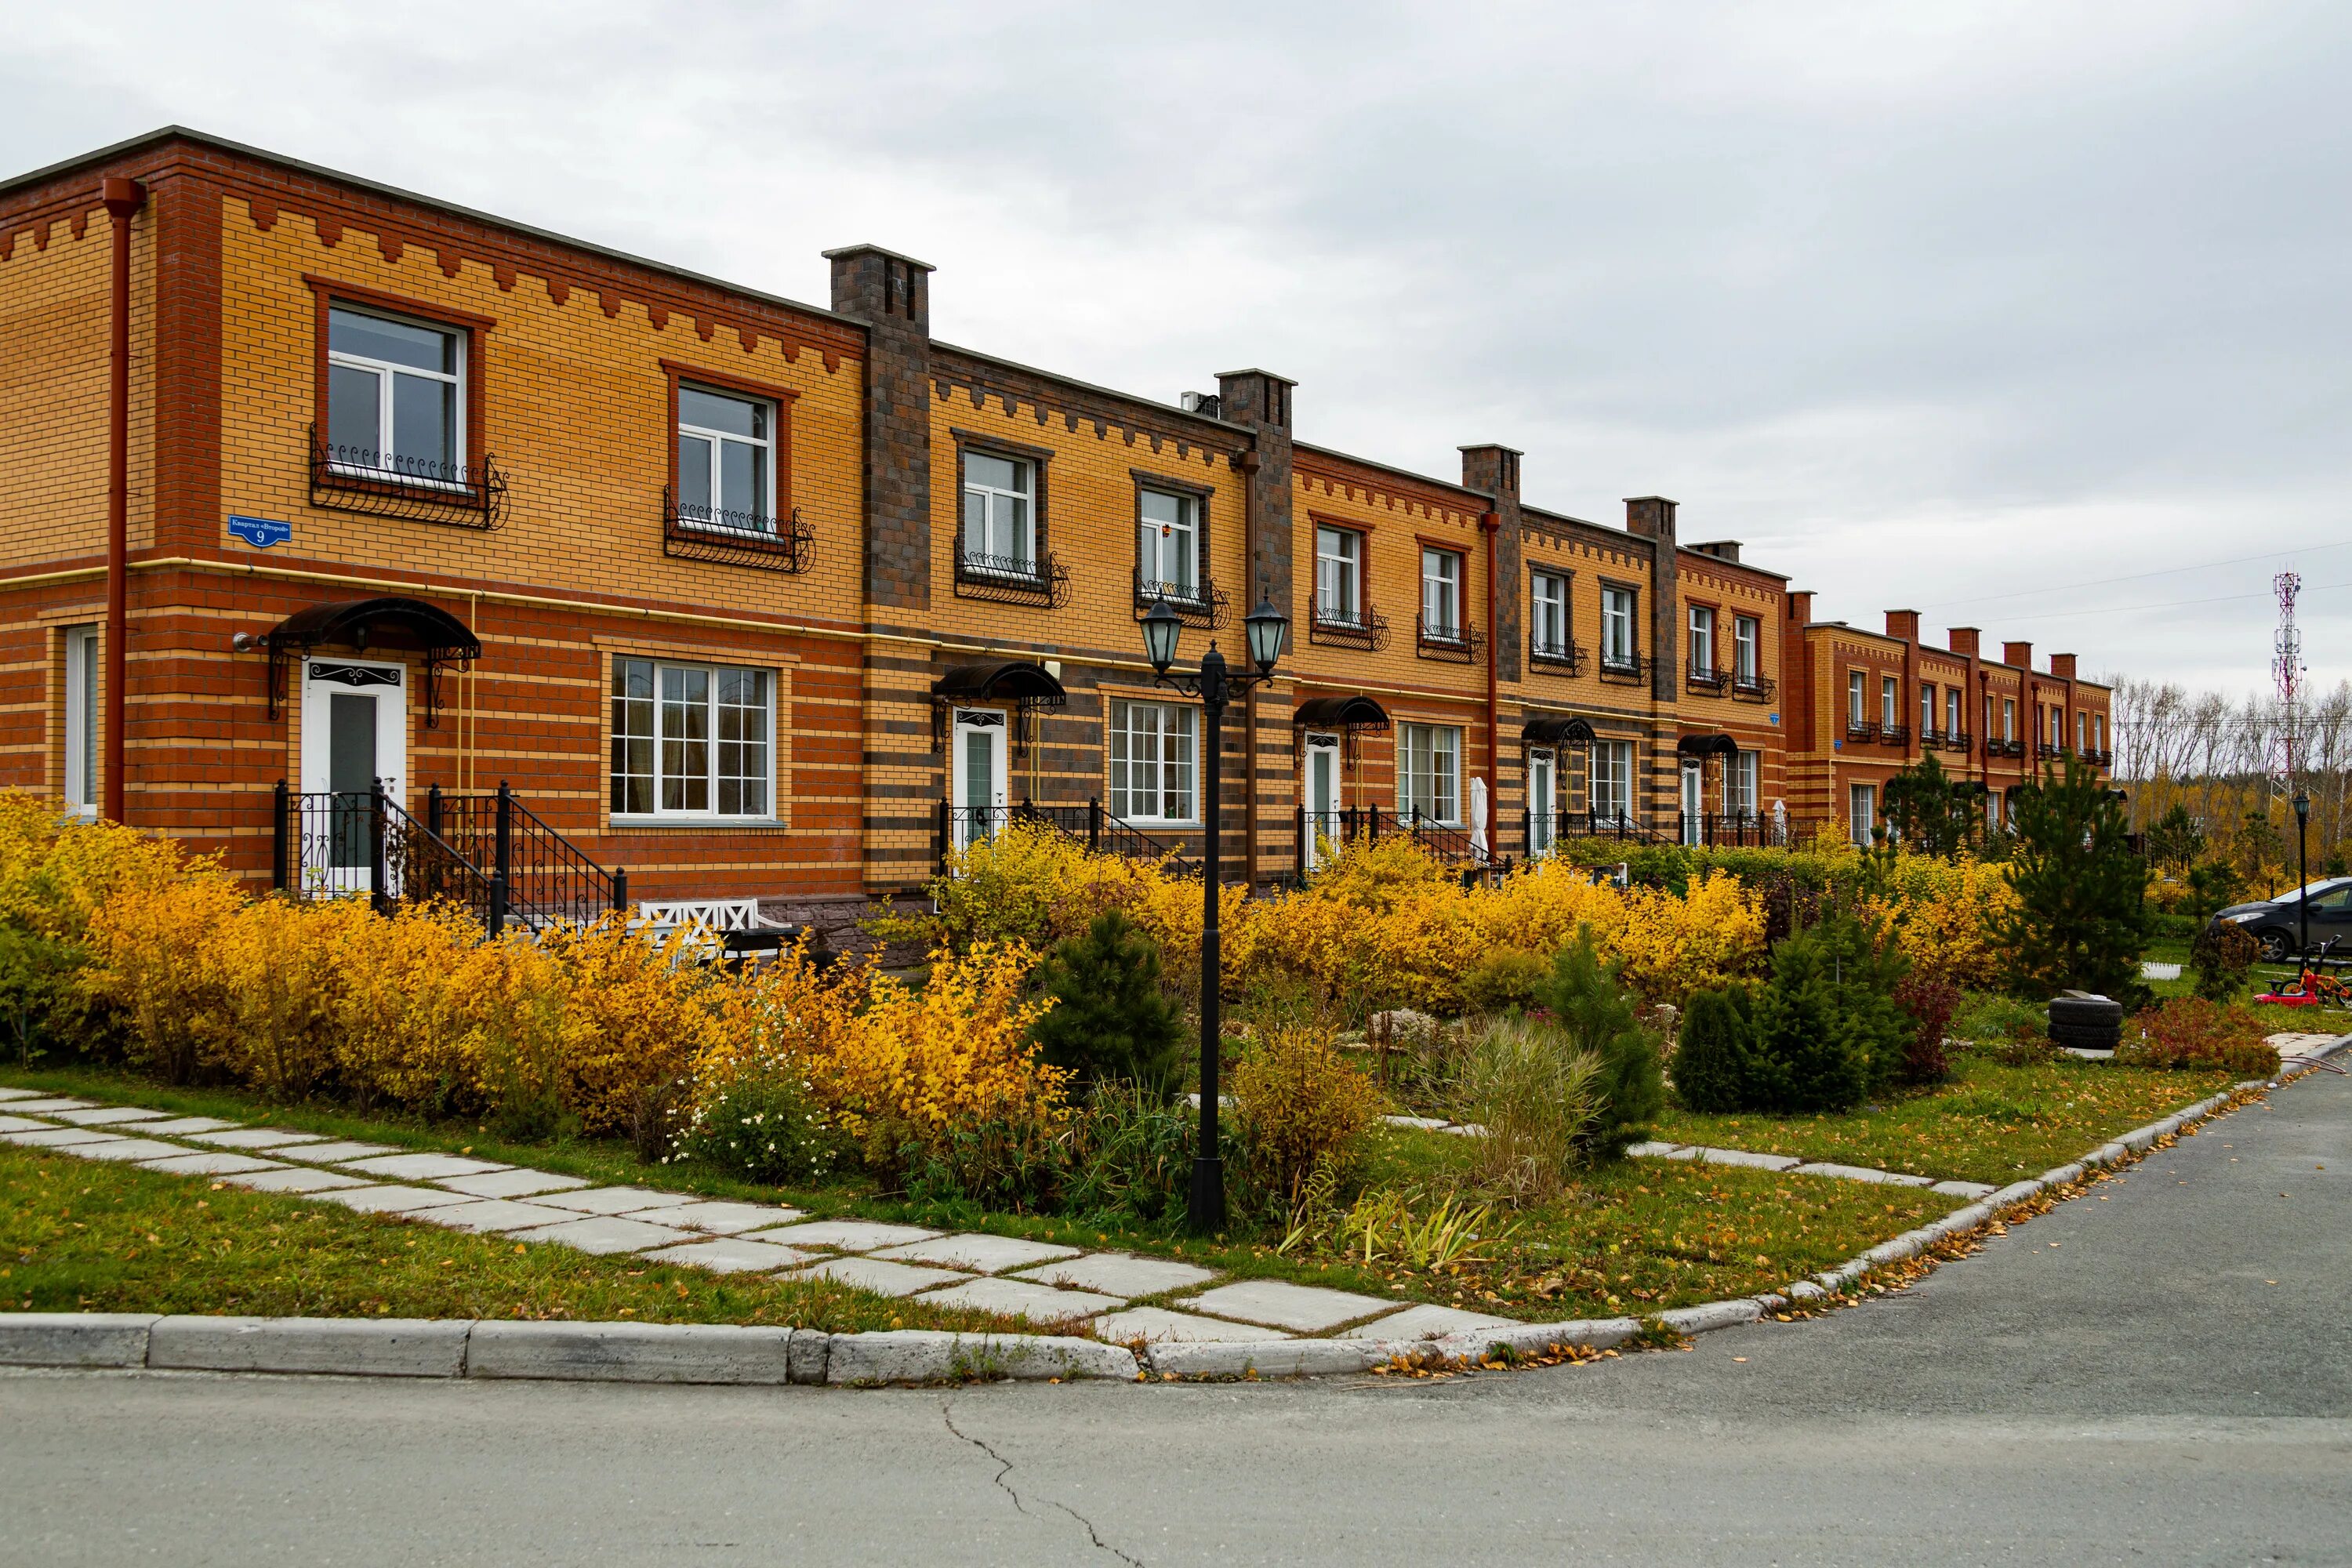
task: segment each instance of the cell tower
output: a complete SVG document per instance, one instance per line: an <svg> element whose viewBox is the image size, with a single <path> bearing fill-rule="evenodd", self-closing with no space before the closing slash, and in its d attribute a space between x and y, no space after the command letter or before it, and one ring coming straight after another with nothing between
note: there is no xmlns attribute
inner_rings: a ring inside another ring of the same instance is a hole
<svg viewBox="0 0 2352 1568"><path fill-rule="evenodd" d="M2273 663L2277 709L2269 748L2271 781L2274 794L2291 794L2302 768L2300 701L2305 668L2302 662L2300 632L2295 620L2295 608L2301 584L2298 574L2288 570L2274 576L2273 585L2279 607Z"/></svg>

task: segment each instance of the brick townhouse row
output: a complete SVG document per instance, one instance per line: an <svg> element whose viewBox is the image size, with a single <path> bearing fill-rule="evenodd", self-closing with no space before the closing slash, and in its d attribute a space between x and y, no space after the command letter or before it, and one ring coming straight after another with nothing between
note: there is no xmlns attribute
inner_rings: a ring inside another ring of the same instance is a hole
<svg viewBox="0 0 2352 1568"><path fill-rule="evenodd" d="M1524 500L1519 451L1471 444L1455 478L1420 475L1302 440L1297 386L1269 370L1234 370L1171 403L1109 390L933 338L930 267L871 245L830 251L831 303L821 310L177 128L163 130L0 185L0 782L186 838L258 882L349 860L350 844L301 832L299 804L371 790L421 817L480 801L498 786L644 899L754 899L826 921L920 886L950 846L1032 803L1074 831L1134 849L1198 847L1202 714L1151 677L1138 623L1162 598L1185 619L1184 665L1213 637L1239 658L1243 616L1263 601L1290 620L1277 675L1228 715L1221 821L1238 866L1260 882L1304 869L1323 837L1415 829L1442 849L1525 856L1576 831L1762 837L1789 823L1866 834L1887 775L1931 752L1998 799L2060 750L2106 758L2107 694L2061 655L2038 672L2022 643L1990 660L1966 627L1931 649L1910 612L1890 612L1884 635L1812 620L1809 598L1725 542L1682 544L1674 500L1637 497L1612 527Z"/></svg>

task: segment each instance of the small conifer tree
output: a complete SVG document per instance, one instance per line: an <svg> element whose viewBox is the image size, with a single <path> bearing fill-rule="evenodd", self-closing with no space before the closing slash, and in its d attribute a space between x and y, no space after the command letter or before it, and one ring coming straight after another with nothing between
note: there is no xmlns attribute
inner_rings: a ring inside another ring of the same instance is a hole
<svg viewBox="0 0 2352 1568"><path fill-rule="evenodd" d="M1039 967L1038 985L1055 1004L1032 1031L1047 1063L1073 1070L1082 1088L1108 1080L1128 1080L1163 1099L1173 1092L1181 1068L1182 1014L1162 990L1159 945L1116 909L1098 915L1085 932L1060 942Z"/></svg>
<svg viewBox="0 0 2352 1568"><path fill-rule="evenodd" d="M2063 773L2049 767L2040 786L2015 792L2017 832L2011 861L2016 904L1995 918L1995 943L2007 953L2007 986L2019 996L2045 996L2073 987L2137 1005L2147 998L2138 966L2155 925L2147 900L2147 867L2127 843L2127 822L2120 804L2090 767L2069 756Z"/></svg>

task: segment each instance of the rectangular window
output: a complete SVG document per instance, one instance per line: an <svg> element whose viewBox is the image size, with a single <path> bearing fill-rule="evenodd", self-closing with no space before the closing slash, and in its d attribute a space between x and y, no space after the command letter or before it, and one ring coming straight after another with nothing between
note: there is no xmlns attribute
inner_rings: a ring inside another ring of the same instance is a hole
<svg viewBox="0 0 2352 1568"><path fill-rule="evenodd" d="M1197 502L1192 497L1145 488L1139 494L1139 570L1142 595L1147 598L1197 599L1200 588Z"/></svg>
<svg viewBox="0 0 2352 1568"><path fill-rule="evenodd" d="M1849 701L1849 726L1858 729L1866 723L1866 674L1860 670L1851 670L1849 674L1848 696Z"/></svg>
<svg viewBox="0 0 2352 1568"><path fill-rule="evenodd" d="M1758 816L1760 793L1760 752L1745 750L1738 752L1727 775L1727 810L1744 816L1752 817Z"/></svg>
<svg viewBox="0 0 2352 1568"><path fill-rule="evenodd" d="M2079 752L2087 748L2086 733L2087 728L2086 716L2081 710L2075 712L2074 737L2074 748Z"/></svg>
<svg viewBox="0 0 2352 1568"><path fill-rule="evenodd" d="M1957 737L1963 728L1962 712L1962 691L1958 687L1945 689L1945 713L1947 732L1949 736Z"/></svg>
<svg viewBox="0 0 2352 1568"><path fill-rule="evenodd" d="M1882 676L1880 694L1881 723L1884 730L1891 731L1899 725L1899 680L1893 676Z"/></svg>
<svg viewBox="0 0 2352 1568"><path fill-rule="evenodd" d="M2107 721L2105 714L2095 716L2095 744L2100 751L2105 752L2108 750L2107 740Z"/></svg>
<svg viewBox="0 0 2352 1568"><path fill-rule="evenodd" d="M1461 731L1454 727L1405 722L1400 729L1400 818L1408 824L1419 818L1452 826L1460 825L1459 761Z"/></svg>
<svg viewBox="0 0 2352 1568"><path fill-rule="evenodd" d="M1742 686L1756 686L1760 680L1760 622L1756 616L1735 616L1735 677Z"/></svg>
<svg viewBox="0 0 2352 1568"><path fill-rule="evenodd" d="M1596 818L1606 821L1628 820L1632 817L1634 744L1627 742L1596 742L1591 748L1590 780L1590 809Z"/></svg>
<svg viewBox="0 0 2352 1568"><path fill-rule="evenodd" d="M345 471L455 483L462 478L464 344L460 332L342 306L329 309L327 440L331 463Z"/></svg>
<svg viewBox="0 0 2352 1568"><path fill-rule="evenodd" d="M1716 612L1710 607L1693 606L1688 609L1688 643L1689 674L1706 678L1716 670L1715 641Z"/></svg>
<svg viewBox="0 0 2352 1568"><path fill-rule="evenodd" d="M63 793L66 804L79 816L95 818L97 808L100 666L99 628L93 625L66 627L63 637L65 656Z"/></svg>
<svg viewBox="0 0 2352 1568"><path fill-rule="evenodd" d="M1636 595L1633 590L1605 586L1601 594L1601 657L1604 665L1622 669L1634 668L1637 658L1637 644L1635 635Z"/></svg>
<svg viewBox="0 0 2352 1568"><path fill-rule="evenodd" d="M1538 657L1566 658L1569 647L1568 578L1556 574L1537 571L1531 574L1530 650Z"/></svg>
<svg viewBox="0 0 2352 1568"><path fill-rule="evenodd" d="M1920 733L1923 740L1936 731L1937 710L1937 688L1931 683L1923 682L1920 687Z"/></svg>
<svg viewBox="0 0 2352 1568"><path fill-rule="evenodd" d="M1319 525L1317 530L1317 577L1316 613L1318 619L1332 624L1357 625L1362 621L1362 535L1356 531Z"/></svg>
<svg viewBox="0 0 2352 1568"><path fill-rule="evenodd" d="M1191 707L1158 702L1115 700L1109 705L1110 813L1128 821L1147 824L1188 826L1197 822L1195 784L1197 712Z"/></svg>
<svg viewBox="0 0 2352 1568"><path fill-rule="evenodd" d="M677 505L680 521L692 524L763 532L774 532L774 408L771 403L680 384L677 395Z"/></svg>
<svg viewBox="0 0 2352 1568"><path fill-rule="evenodd" d="M1874 784L1850 784L1849 792L1849 809L1851 841L1859 847L1871 845L1875 820L1876 788Z"/></svg>
<svg viewBox="0 0 2352 1568"><path fill-rule="evenodd" d="M2001 705L2001 737L2004 742L2013 742L2016 738L2015 729L2016 705L2014 699L2003 699Z"/></svg>
<svg viewBox="0 0 2352 1568"><path fill-rule="evenodd" d="M614 816L768 819L773 815L773 700L770 671L732 667L682 664L623 657L614 660L611 693L611 809Z"/></svg>
<svg viewBox="0 0 2352 1568"><path fill-rule="evenodd" d="M1456 552L1426 547L1422 552L1422 616L1423 631L1433 637L1452 638L1459 635L1461 626L1460 603L1462 556Z"/></svg>
<svg viewBox="0 0 2352 1568"><path fill-rule="evenodd" d="M1985 811L1987 826L1998 829L2003 823L2003 792L1997 790L1989 790L1985 799Z"/></svg>
<svg viewBox="0 0 2352 1568"><path fill-rule="evenodd" d="M1034 465L1028 461L969 450L963 455L962 558L967 569L1025 576L1034 574Z"/></svg>

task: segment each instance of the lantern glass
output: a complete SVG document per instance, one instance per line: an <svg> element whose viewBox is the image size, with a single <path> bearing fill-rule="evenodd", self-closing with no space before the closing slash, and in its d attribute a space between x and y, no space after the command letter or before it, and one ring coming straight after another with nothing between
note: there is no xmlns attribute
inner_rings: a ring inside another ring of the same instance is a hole
<svg viewBox="0 0 2352 1568"><path fill-rule="evenodd" d="M1165 674L1174 659L1181 629L1181 621L1162 595L1142 620L1141 627L1148 659L1157 674Z"/></svg>
<svg viewBox="0 0 2352 1568"><path fill-rule="evenodd" d="M1259 605L1245 619L1247 643L1251 658L1261 673L1269 673L1286 643L1287 619L1266 600L1262 599Z"/></svg>
<svg viewBox="0 0 2352 1568"><path fill-rule="evenodd" d="M2293 806L2299 824L2307 822L2309 808L2309 799L2307 794L2299 791L2293 798Z"/></svg>

